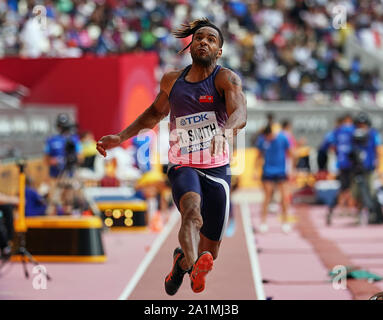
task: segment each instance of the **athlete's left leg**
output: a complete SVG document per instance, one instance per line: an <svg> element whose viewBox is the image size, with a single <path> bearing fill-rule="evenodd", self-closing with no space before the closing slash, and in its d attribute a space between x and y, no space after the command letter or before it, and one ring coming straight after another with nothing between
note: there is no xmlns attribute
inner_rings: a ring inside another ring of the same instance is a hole
<svg viewBox="0 0 383 320"><path fill-rule="evenodd" d="M213 260L217 258L220 244L225 231L229 216L230 206L230 175L227 175L226 165L225 167L202 170L196 170L199 171L202 194L201 214L203 218L203 224L200 233L200 240L198 250L199 256L193 267L190 275L192 288L194 292L200 292L204 290L205 286L205 276L213 269Z"/></svg>
<svg viewBox="0 0 383 320"><path fill-rule="evenodd" d="M210 251L214 259L217 258L219 249L228 221L230 213L230 196L231 176L226 174L226 165L225 167L206 170L204 170L202 175L200 174L201 189L202 193L201 213L203 220L203 225L200 231L199 254L200 254L204 251Z"/></svg>

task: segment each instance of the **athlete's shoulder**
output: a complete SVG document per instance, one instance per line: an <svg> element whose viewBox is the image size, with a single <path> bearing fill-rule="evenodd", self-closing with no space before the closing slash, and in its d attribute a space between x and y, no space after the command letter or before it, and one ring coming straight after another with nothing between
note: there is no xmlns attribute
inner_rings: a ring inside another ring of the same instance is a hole
<svg viewBox="0 0 383 320"><path fill-rule="evenodd" d="M160 86L162 91L165 91L168 96L171 90L171 89L178 78L181 75L183 70L173 70L175 71L171 71L165 72L161 79Z"/></svg>
<svg viewBox="0 0 383 320"><path fill-rule="evenodd" d="M231 85L240 86L243 84L242 83L241 79L237 73L230 69L225 67L221 67L217 74L216 78L217 84L224 86Z"/></svg>
<svg viewBox="0 0 383 320"><path fill-rule="evenodd" d="M165 72L162 78L162 80L168 81L170 80L177 79L181 74L183 70L173 70L171 71Z"/></svg>
<svg viewBox="0 0 383 320"><path fill-rule="evenodd" d="M230 69L225 67L221 66L219 72L218 70L217 76L221 76L219 77L226 76L235 76L239 77L237 73Z"/></svg>

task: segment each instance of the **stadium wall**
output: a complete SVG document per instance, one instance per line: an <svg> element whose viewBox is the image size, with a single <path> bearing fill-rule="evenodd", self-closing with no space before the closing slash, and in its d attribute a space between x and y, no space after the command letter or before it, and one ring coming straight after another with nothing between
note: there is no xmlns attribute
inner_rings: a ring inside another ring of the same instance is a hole
<svg viewBox="0 0 383 320"><path fill-rule="evenodd" d="M10 58L0 59L0 74L27 87L31 93L23 100L24 104L35 104L44 105L48 108L57 107L57 105L74 105L77 110L79 129L92 131L97 139L103 135L120 131L124 127L133 120L154 100L157 83L154 73L158 63L158 56L154 53L141 53L117 56L99 57L67 58L63 59L55 58L24 59L20 58Z"/></svg>

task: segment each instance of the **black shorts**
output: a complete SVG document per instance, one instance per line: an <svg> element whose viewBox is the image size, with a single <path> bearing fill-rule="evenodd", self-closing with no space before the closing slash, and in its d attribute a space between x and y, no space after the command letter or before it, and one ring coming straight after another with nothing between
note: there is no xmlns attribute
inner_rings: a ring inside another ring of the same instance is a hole
<svg viewBox="0 0 383 320"><path fill-rule="evenodd" d="M337 181L338 179L340 183L340 190L343 191L350 189L351 187L353 176L353 171L350 169L343 169L342 171L341 169L337 177Z"/></svg>
<svg viewBox="0 0 383 320"><path fill-rule="evenodd" d="M262 175L262 181L266 181L273 182L277 183L286 181L287 179L287 175L285 174L280 174L276 175Z"/></svg>
<svg viewBox="0 0 383 320"><path fill-rule="evenodd" d="M200 231L204 236L211 240L216 241L221 240L224 234L229 216L230 208L230 190L231 182L230 165L225 165L220 167L205 169L201 169L178 165L169 165L168 175L171 186L174 202L180 211L179 203L182 196L188 192L197 192L201 197L201 214L203 221L203 225Z"/></svg>

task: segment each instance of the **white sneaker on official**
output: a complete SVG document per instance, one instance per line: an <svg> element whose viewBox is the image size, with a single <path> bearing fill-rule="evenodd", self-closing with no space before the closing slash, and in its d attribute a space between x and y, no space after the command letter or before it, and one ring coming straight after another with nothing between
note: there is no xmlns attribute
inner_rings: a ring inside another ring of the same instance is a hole
<svg viewBox="0 0 383 320"><path fill-rule="evenodd" d="M282 224L281 228L284 233L286 233L286 234L291 232L292 230L292 228L290 224L289 223L285 223L283 224Z"/></svg>
<svg viewBox="0 0 383 320"><path fill-rule="evenodd" d="M268 225L266 224L261 224L259 228L259 231L262 233L266 233L269 229Z"/></svg>

